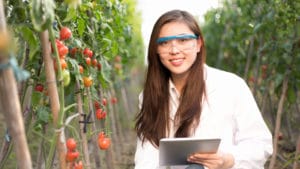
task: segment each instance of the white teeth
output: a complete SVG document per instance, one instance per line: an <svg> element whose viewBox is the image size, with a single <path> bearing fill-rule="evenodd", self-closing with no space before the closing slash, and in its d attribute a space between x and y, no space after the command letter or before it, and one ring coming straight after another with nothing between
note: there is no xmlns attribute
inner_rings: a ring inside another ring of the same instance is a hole
<svg viewBox="0 0 300 169"><path fill-rule="evenodd" d="M172 59L171 62L179 62L183 60L184 59L178 58L180 59Z"/></svg>

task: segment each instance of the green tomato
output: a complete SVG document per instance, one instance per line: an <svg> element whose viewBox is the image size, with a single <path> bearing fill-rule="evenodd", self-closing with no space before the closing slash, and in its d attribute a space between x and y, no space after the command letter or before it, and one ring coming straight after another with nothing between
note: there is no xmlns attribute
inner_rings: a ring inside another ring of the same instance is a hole
<svg viewBox="0 0 300 169"><path fill-rule="evenodd" d="M69 70L65 69L63 71L62 69L63 83L63 84L65 87L69 85L70 83L70 79L71 81L70 77L70 73Z"/></svg>

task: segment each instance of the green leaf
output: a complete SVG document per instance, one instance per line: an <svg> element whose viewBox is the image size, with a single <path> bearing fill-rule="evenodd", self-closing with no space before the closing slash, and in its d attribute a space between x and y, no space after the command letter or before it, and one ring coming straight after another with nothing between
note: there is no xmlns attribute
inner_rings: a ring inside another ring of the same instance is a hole
<svg viewBox="0 0 300 169"><path fill-rule="evenodd" d="M38 41L35 34L34 34L32 30L27 27L23 26L20 31L21 31L24 38L27 43L28 41L29 49L30 47L29 53L30 51L29 56L29 58L32 59L35 54L39 51L40 47L38 43Z"/></svg>
<svg viewBox="0 0 300 169"><path fill-rule="evenodd" d="M102 64L101 71L101 76L105 82L107 82L111 83L111 79L110 79L112 67L111 66L107 61L107 60L102 57L100 59L101 66Z"/></svg>
<svg viewBox="0 0 300 169"><path fill-rule="evenodd" d="M53 0L32 0L30 6L31 4L31 8L30 12L32 21L34 28L38 31L42 31L44 30L51 25L54 19L55 15L54 8L55 10L55 4Z"/></svg>
<svg viewBox="0 0 300 169"><path fill-rule="evenodd" d="M295 90L292 90L294 89L289 86L287 93L287 99L291 104L295 103L297 97L296 94Z"/></svg>
<svg viewBox="0 0 300 169"><path fill-rule="evenodd" d="M85 25L86 23L84 19L80 18L78 21L78 33L81 37L82 36L85 30Z"/></svg>
<svg viewBox="0 0 300 169"><path fill-rule="evenodd" d="M244 57L246 56L246 53L244 49L243 49L238 43L237 48L240 54Z"/></svg>
<svg viewBox="0 0 300 169"><path fill-rule="evenodd" d="M31 30L27 27L21 27L22 34L24 38L29 44L29 45L38 46L37 40L35 35L34 34L32 30Z"/></svg>
<svg viewBox="0 0 300 169"><path fill-rule="evenodd" d="M40 120L40 122L45 124L49 122L50 117L49 110L48 112L47 108L40 106L39 106L37 110L37 117L39 122Z"/></svg>
<svg viewBox="0 0 300 169"><path fill-rule="evenodd" d="M255 26L253 30L254 33L257 33L262 27L262 23L260 23L256 25Z"/></svg>
<svg viewBox="0 0 300 169"><path fill-rule="evenodd" d="M77 17L76 9L74 8L69 8L67 14L66 18L62 21L64 22L68 22L72 20Z"/></svg>

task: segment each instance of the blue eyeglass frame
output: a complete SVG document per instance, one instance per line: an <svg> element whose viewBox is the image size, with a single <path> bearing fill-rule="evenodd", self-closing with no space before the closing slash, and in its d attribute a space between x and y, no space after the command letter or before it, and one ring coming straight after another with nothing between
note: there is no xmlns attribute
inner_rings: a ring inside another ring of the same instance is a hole
<svg viewBox="0 0 300 169"><path fill-rule="evenodd" d="M182 35L177 35L171 36L161 37L157 39L157 43L160 43L168 41L174 39L188 39L186 38L198 39L198 36L193 34L180 34Z"/></svg>

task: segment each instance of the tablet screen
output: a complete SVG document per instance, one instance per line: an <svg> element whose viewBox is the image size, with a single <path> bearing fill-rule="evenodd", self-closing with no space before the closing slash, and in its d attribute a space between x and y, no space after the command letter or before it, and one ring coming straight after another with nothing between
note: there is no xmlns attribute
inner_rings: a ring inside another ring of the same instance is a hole
<svg viewBox="0 0 300 169"><path fill-rule="evenodd" d="M190 163L187 161L187 157L191 154L197 152L209 153L213 153L217 152L220 143L220 139L218 138L207 139L191 138L164 138L160 140L159 151L159 162L160 166L182 165L185 165Z"/></svg>

